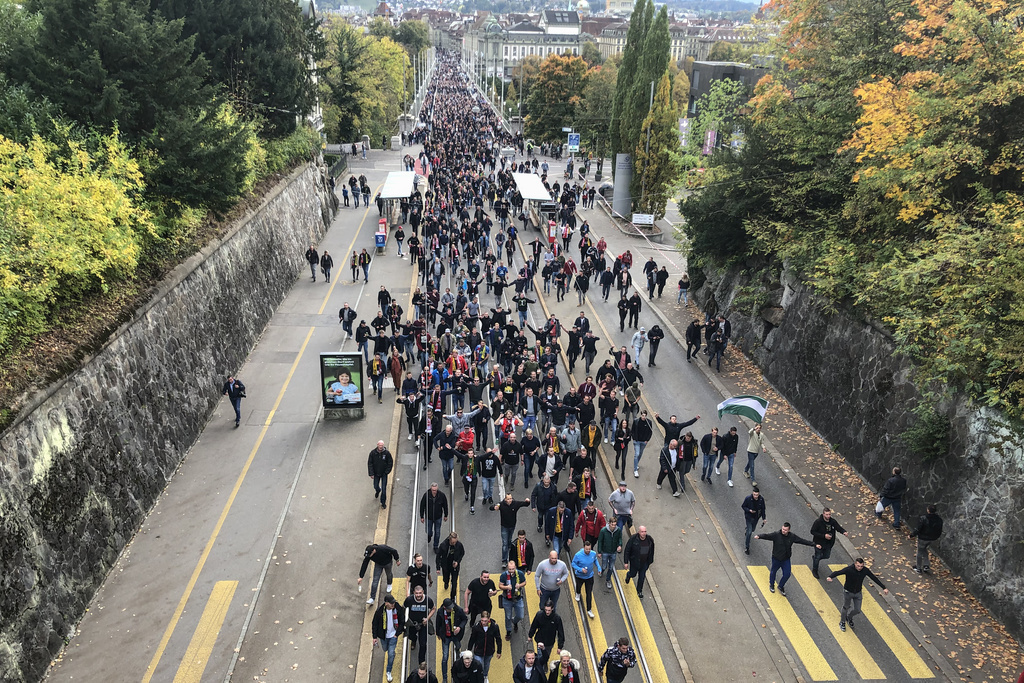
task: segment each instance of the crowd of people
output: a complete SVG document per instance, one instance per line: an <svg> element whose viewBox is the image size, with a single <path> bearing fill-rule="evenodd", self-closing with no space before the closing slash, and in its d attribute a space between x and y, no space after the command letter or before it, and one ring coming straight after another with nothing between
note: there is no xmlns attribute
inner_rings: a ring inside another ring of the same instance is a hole
<svg viewBox="0 0 1024 683"><path fill-rule="evenodd" d="M677 498L685 490L688 473L699 468L705 486L722 477L731 488L741 439L736 427L721 435L716 427L699 437L690 429L701 417L665 419L640 407L645 379L639 366L654 367L664 330L638 326L643 297L634 288L631 252L613 256L584 220L577 230L577 206L594 199L587 187L549 179L548 165L527 154L518 162L502 154L502 149L523 149L523 137L505 132L452 57L441 55L415 137L424 146L416 159L408 154L404 165L424 170L427 186L401 201L402 239L420 279L407 313L384 285L378 291L376 316L352 329L358 314L346 304L338 317L363 354L378 402L382 403L387 376L404 411L406 439L416 441L425 471L438 455L441 476L421 497L418 511L435 558L433 569L418 555L408 570L408 595L401 605L391 593L392 566L398 553L385 545L368 545L359 580L374 562L374 577L367 603L374 604L381 573L388 577L386 594L373 619L373 638L387 652L386 677L390 682L397 638L404 633L423 664L408 677L411 682L433 676L426 658L428 634L441 639L441 681L486 683L492 658L502 656L502 631L492 612L494 596L503 610L506 643L524 626L528 645L512 676L517 683L578 681L579 664L567 650L557 603L566 584L592 619L594 582L603 580L608 591L619 555L638 597L643 599L647 569L654 563L655 543L643 525L634 526L636 499L625 478L628 469L639 479L642 458L658 424L665 435L658 454L656 487L667 482ZM759 424L747 432L745 474L754 490L743 502L746 553L752 538L772 541L771 592L781 570L780 592L784 595L794 543L814 546L813 575L843 529L827 510L811 529L812 541L803 540L786 525L774 532L754 534L767 518L765 501L757 486L754 461L766 449ZM471 516L479 503L498 514L502 571L495 579L485 570L456 592L466 548L457 534L441 532L452 511L445 491L455 491L456 476ZM554 314L533 327L530 315L537 285L560 301L573 289L582 307L593 281L606 301L617 288L620 331L634 330L629 345L617 346L597 336L583 310L566 326ZM524 241L527 218L512 172L537 172L558 207L557 239ZM732 331L727 318L708 315L686 328L687 362L703 350L718 370ZM620 682L638 660L627 638L610 644L599 665L607 681ZM863 577L882 583L859 561L830 577L844 576L847 596L841 628L852 627ZM368 471L383 509L394 459L381 442L369 454ZM601 493L596 478L598 448L603 442L614 452L618 487ZM651 258L642 267L649 300L662 295L669 273ZM537 562L534 545L517 515L527 507L535 517L547 554ZM579 386L564 386L558 372L572 372L581 361L587 377ZM525 624L525 591L537 590L542 608ZM426 593L434 571L448 594L437 606ZM677 301L687 295L689 279L682 276ZM518 484L530 495L515 499Z"/></svg>

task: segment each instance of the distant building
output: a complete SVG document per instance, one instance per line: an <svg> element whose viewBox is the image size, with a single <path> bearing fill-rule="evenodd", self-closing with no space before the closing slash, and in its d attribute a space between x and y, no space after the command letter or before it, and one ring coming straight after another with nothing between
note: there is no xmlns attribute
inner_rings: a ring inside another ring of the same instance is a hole
<svg viewBox="0 0 1024 683"><path fill-rule="evenodd" d="M685 22L671 24L669 28L671 57L678 63L688 57L698 61L707 60L712 46L717 42L733 42L752 45L759 42L749 30L733 27L725 27ZM597 43L603 57L608 58L624 51L629 22L621 22L606 26L597 36Z"/></svg>
<svg viewBox="0 0 1024 683"><path fill-rule="evenodd" d="M631 14L634 8L634 0L605 0L605 12L608 14L623 15L627 16Z"/></svg>
<svg viewBox="0 0 1024 683"><path fill-rule="evenodd" d="M508 77L525 57L534 56L543 58L551 54L564 54L579 55L582 43L581 21L577 12L565 10L546 10L537 15L509 15L506 19L515 19L515 23L504 25L493 15L488 12L480 12L476 20L467 26L463 44L463 57L478 75Z"/></svg>
<svg viewBox="0 0 1024 683"><path fill-rule="evenodd" d="M731 62L694 61L693 67L690 79L691 84L687 117L694 117L699 115L699 101L701 97L709 92L713 83L719 80L731 80L738 81L747 87L748 92L752 94L755 84L770 71L766 68L743 63Z"/></svg>
<svg viewBox="0 0 1024 683"><path fill-rule="evenodd" d="M379 17L387 19L389 21L393 21L393 14L391 8L387 3L382 1L377 6L372 14L372 17Z"/></svg>

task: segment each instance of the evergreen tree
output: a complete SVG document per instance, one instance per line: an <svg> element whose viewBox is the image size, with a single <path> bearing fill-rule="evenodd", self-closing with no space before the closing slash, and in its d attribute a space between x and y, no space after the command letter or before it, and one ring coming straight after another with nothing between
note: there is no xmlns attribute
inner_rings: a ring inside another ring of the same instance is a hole
<svg viewBox="0 0 1024 683"><path fill-rule="evenodd" d="M645 14L645 7L652 0L642 0L639 6L635 7L630 19L630 23L616 79L616 86L611 119L609 123L609 135L611 143L612 162L613 168L615 155L631 148L621 139L621 125L623 120L631 115L627 108L631 88L636 77L640 53L646 33Z"/></svg>
<svg viewBox="0 0 1024 683"><path fill-rule="evenodd" d="M339 24L337 29L332 31L328 41L328 59L324 73L325 95L325 107L329 108L329 122L328 138L342 142L353 141L358 137L359 123L362 114L361 105L361 93L364 87L364 81L360 78L359 69L363 62L368 46L368 41L347 24Z"/></svg>
<svg viewBox="0 0 1024 683"><path fill-rule="evenodd" d="M222 86L231 97L237 110L264 120L266 132L274 136L288 134L294 129L300 115L308 113L315 103L316 94L310 63L323 58L324 46L317 21L305 18L295 0L208 0L198 3L193 0L160 0L154 5L167 18L184 20L184 35L194 37L196 50L205 57L210 66L208 82Z"/></svg>
<svg viewBox="0 0 1024 683"><path fill-rule="evenodd" d="M634 189L633 196L638 199L637 205L640 212L654 214L656 220L664 217L669 192L678 179L681 168L677 129L677 111L672 98L671 83L666 69L659 81L652 110L642 123L641 136L634 156L636 172L633 177L634 182L638 182L639 192Z"/></svg>
<svg viewBox="0 0 1024 683"><path fill-rule="evenodd" d="M641 141L641 127L651 108L652 85L657 84L667 69L670 55L670 36L668 30L667 8L663 5L657 16L649 26L639 58L637 72L632 84L627 107L630 116L622 120L620 134L624 148L633 151ZM634 172L632 185L633 198L639 196L638 173ZM653 4L649 3L645 10L653 13ZM634 161L634 171L638 168Z"/></svg>

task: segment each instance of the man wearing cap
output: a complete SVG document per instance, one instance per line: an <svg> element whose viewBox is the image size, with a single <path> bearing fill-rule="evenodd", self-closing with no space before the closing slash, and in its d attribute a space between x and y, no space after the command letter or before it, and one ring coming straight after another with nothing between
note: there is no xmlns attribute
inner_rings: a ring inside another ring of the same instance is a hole
<svg viewBox="0 0 1024 683"><path fill-rule="evenodd" d="M475 659L472 651L468 650L462 652L459 660L455 662L452 668L452 683L484 683L485 679L482 665Z"/></svg>
<svg viewBox="0 0 1024 683"><path fill-rule="evenodd" d="M450 649L457 653L459 651L464 630L468 622L468 618L464 611L450 598L445 598L442 603L441 609L437 610L435 618L435 631L441 642L442 651L441 662L442 679L443 683L448 683L448 662Z"/></svg>
<svg viewBox="0 0 1024 683"><path fill-rule="evenodd" d="M562 619L555 610L555 603L550 600L542 602L543 606L532 619L528 636L536 644L537 658L541 666L545 667L551 655L552 651L556 651L564 647L565 636Z"/></svg>
<svg viewBox="0 0 1024 683"><path fill-rule="evenodd" d="M400 565L398 550L384 544L372 544L367 546L364 551L364 556L357 583L361 585L370 561L375 563L370 593L367 604L373 604L378 588L382 572L386 575L387 583L387 593L392 592L393 572L392 563Z"/></svg>
<svg viewBox="0 0 1024 683"><path fill-rule="evenodd" d="M621 529L626 530L631 529L632 525L632 518L636 500L633 492L628 489L625 479L618 482L618 487L609 495L608 502L611 507L613 512L619 523Z"/></svg>
<svg viewBox="0 0 1024 683"><path fill-rule="evenodd" d="M398 636L402 634L405 626L403 610L398 607L393 596L389 593L375 612L372 624L373 645L375 646L379 643L386 654L386 681L392 681L392 671L394 663Z"/></svg>

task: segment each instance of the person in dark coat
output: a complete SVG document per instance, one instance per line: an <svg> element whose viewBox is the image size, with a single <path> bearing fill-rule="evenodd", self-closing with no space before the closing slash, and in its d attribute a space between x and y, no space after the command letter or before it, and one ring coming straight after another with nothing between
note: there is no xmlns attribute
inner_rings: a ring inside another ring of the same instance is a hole
<svg viewBox="0 0 1024 683"><path fill-rule="evenodd" d="M914 571L918 573L924 572L929 574L930 570L929 555L928 549L931 544L939 540L943 530L943 520L937 513L937 506L928 504L926 514L920 517L917 528L911 532L910 537L917 538L917 548L916 563L913 567Z"/></svg>
<svg viewBox="0 0 1024 683"><path fill-rule="evenodd" d="M791 573L792 546L798 544L814 547L814 542L802 538L791 532L791 525L786 521L779 531L754 536L754 539L770 540L773 544L772 557L769 580L769 591L775 593L775 576L780 568L782 572L782 578L778 585L781 594L786 597L785 586Z"/></svg>
<svg viewBox="0 0 1024 683"><path fill-rule="evenodd" d="M370 593L366 603L370 605L374 602L382 573L386 576L388 597L390 597L393 579L393 565L401 565L397 550L385 544L372 544L365 547L364 556L357 581L361 589L361 585L367 569L372 560L374 567Z"/></svg>
<svg viewBox="0 0 1024 683"><path fill-rule="evenodd" d="M836 539L836 534L848 535L848 533L833 516L831 509L826 507L820 516L812 525L810 529L815 548L812 565L812 573L815 578L819 578L819 568L820 560L829 558Z"/></svg>
<svg viewBox="0 0 1024 683"><path fill-rule="evenodd" d="M229 375L222 388L222 395L228 396L235 413L235 427L237 428L240 423L240 411L241 399L245 397L245 388L244 384L233 376Z"/></svg>
<svg viewBox="0 0 1024 683"><path fill-rule="evenodd" d="M368 458L368 475L373 481L375 492L375 497L380 499L382 509L386 509L387 484L388 476L392 471L394 463L393 456L387 449L382 439L374 449L370 451Z"/></svg>
<svg viewBox="0 0 1024 683"><path fill-rule="evenodd" d="M316 282L316 269L320 262L319 254L312 244L305 254L305 258L310 266L312 281Z"/></svg>
<svg viewBox="0 0 1024 683"><path fill-rule="evenodd" d="M694 319L686 329L685 333L685 337L687 344L687 363L691 362L691 358L696 358L701 346L701 325L699 320Z"/></svg>
<svg viewBox="0 0 1024 683"><path fill-rule="evenodd" d="M882 510L891 506L893 510L893 527L899 529L901 522L901 508L902 498L908 488L906 479L902 476L901 467L894 467L892 471L892 475L886 482L879 493L879 499L881 504ZM882 512L876 508L876 517L882 519Z"/></svg>

